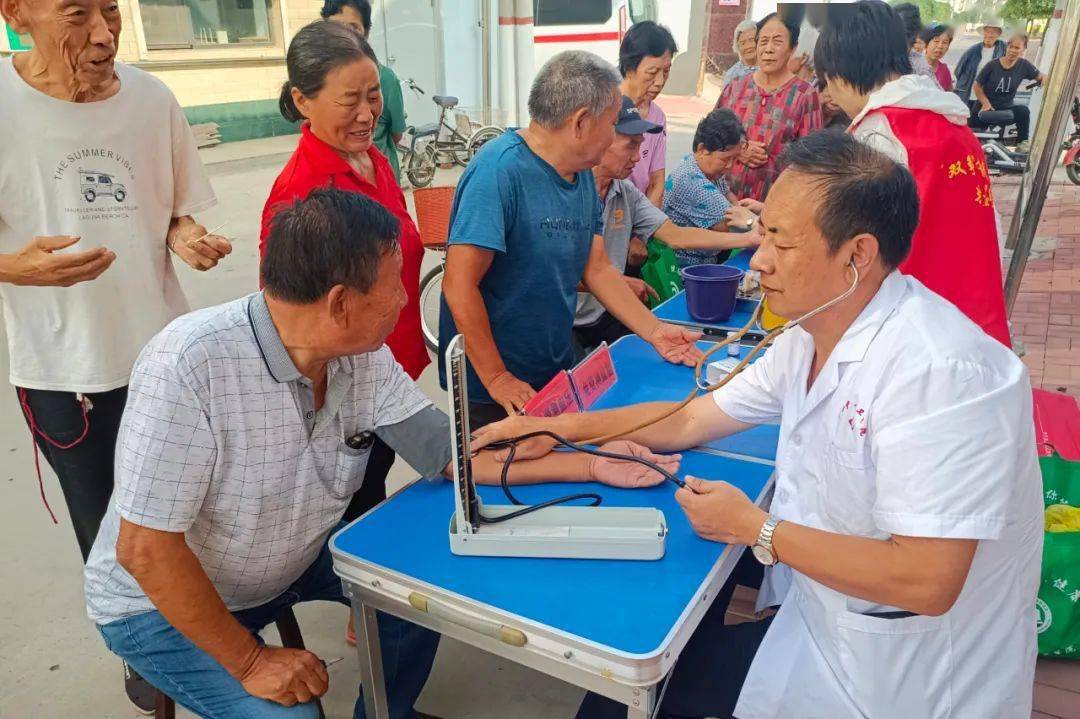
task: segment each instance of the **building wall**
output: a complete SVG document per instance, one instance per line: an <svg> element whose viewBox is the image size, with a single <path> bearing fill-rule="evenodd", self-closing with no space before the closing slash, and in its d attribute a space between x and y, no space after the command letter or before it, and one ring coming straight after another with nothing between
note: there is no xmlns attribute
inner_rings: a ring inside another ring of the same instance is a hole
<svg viewBox="0 0 1080 719"><path fill-rule="evenodd" d="M750 0L740 0L739 5L721 5L714 0L710 5L709 12L707 45L708 69L712 71L722 71L734 64L737 58L733 50L733 43L734 31L738 24L748 16Z"/></svg>
<svg viewBox="0 0 1080 719"><path fill-rule="evenodd" d="M318 17L322 0L278 0L278 4L270 9L278 29L271 45L252 47L201 48L174 50L147 50L137 0L120 0L123 28L119 41L118 58L122 61L149 72L164 82L174 94L192 124L214 122L219 125L223 141L235 141L297 132L297 127L285 121L278 112L277 101L286 75L284 57L288 42L297 30Z"/></svg>
<svg viewBox="0 0 1080 719"><path fill-rule="evenodd" d="M268 13L275 31L269 44L207 45L169 49L149 49L139 0L119 0L123 24L117 59L155 75L171 89L192 124L218 123L223 141L233 141L298 132L296 126L282 120L276 104L285 78L285 52L289 41L301 27L318 18L323 0L273 0ZM390 63L403 79L413 77L428 93L423 96L404 93L410 124L434 121L436 111L430 100L432 94L453 94L461 98L461 108L476 120L481 119L480 3L464 0L375 0L373 43L390 57ZM701 51L705 47L707 20L720 0L665 0L657 3L657 19L671 28L680 48L666 91L676 93L695 93L700 79ZM496 74L510 62L515 68L525 60L534 60L530 51L504 47L499 30L504 19L500 7L515 0L480 0L490 6L491 18L493 106L500 110L504 104ZM530 65L527 72L514 74L520 90L526 96L535 68ZM157 42L186 37L182 24L171 24L167 39L160 31L156 36ZM522 11L509 14L531 17L531 0L518 0ZM523 31L521 42L532 43L532 24L514 27ZM196 37L205 36L197 13L192 27ZM225 0L226 16L235 15L236 0ZM9 49L10 40L0 31L0 54ZM162 19L162 10L146 10L147 19ZM746 9L724 8L726 15L734 11L741 18ZM492 120L506 122L501 112ZM233 41L238 27L229 27Z"/></svg>

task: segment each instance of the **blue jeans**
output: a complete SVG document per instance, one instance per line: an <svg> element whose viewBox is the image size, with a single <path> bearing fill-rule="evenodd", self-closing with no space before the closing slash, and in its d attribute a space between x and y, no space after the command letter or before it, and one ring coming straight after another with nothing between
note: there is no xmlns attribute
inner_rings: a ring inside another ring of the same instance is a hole
<svg viewBox="0 0 1080 719"><path fill-rule="evenodd" d="M107 647L122 658L145 679L191 711L209 719L317 719L318 711L314 702L288 707L250 695L219 663L188 640L156 610L98 626ZM378 621L390 715L391 719L415 719L413 706L425 684L435 657L440 635L401 619L379 612ZM268 603L234 613L235 618L254 635L273 621L284 609L305 601L332 601L348 605L340 579L334 574L330 551L325 546L316 561L287 591ZM365 719L362 695L356 702L354 719Z"/></svg>

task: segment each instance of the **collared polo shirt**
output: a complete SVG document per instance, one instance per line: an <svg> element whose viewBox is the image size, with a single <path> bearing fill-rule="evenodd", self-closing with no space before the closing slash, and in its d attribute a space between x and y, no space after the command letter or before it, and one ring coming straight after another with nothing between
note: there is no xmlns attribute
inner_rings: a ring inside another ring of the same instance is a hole
<svg viewBox="0 0 1080 719"><path fill-rule="evenodd" d="M629 179L612 181L604 201L602 235L607 255L614 266L621 272L625 271L631 235L648 238L668 220L667 216L659 209ZM575 326L591 325L599 320L605 311L603 305L589 292L578 292L577 297L577 308L575 314Z"/></svg>
<svg viewBox="0 0 1080 719"><path fill-rule="evenodd" d="M411 378L417 378L430 362L421 331L419 301L420 271L424 250L418 231L408 211L396 174L385 157L373 146L367 151L375 170L375 182L371 183L354 170L335 150L312 133L306 122L301 129L301 137L296 150L274 183L263 210L260 240L260 259L265 255L266 243L273 217L281 208L306 197L312 190L329 187L364 194L391 212L399 220L399 242L402 252L402 279L407 295L407 302L401 312L397 323L386 343Z"/></svg>
<svg viewBox="0 0 1080 719"><path fill-rule="evenodd" d="M102 624L155 608L134 579L117 563L115 550L121 518L144 527L182 534L230 611L258 606L278 596L310 566L363 480L371 443L345 441L377 434L424 476L437 475L449 461L449 431L445 420L384 347L370 353L330 360L324 406L316 412L311 385L298 371L280 339L261 292L223 305L185 315L171 323L148 344L136 362L117 442L115 490L86 567L86 598L90 619Z"/></svg>

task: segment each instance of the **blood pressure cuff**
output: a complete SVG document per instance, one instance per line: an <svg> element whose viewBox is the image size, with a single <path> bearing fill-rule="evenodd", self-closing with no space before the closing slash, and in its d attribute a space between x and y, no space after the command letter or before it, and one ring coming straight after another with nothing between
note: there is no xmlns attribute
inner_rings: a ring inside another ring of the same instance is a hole
<svg viewBox="0 0 1080 719"><path fill-rule="evenodd" d="M429 404L408 418L398 423L376 428L374 433L424 478L440 478L443 471L452 460L452 450L450 444L450 421L446 414Z"/></svg>

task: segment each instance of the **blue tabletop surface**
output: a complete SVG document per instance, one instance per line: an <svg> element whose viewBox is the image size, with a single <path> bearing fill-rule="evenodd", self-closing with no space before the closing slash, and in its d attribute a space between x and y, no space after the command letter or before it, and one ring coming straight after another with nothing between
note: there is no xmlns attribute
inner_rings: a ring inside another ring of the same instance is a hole
<svg viewBox="0 0 1080 719"><path fill-rule="evenodd" d="M591 409L608 409L648 401L677 401L683 399L694 386L694 372L692 368L672 364L663 360L650 345L633 334L620 339L611 346L612 357L618 377L616 384L602 396ZM762 425L737 435L709 443L708 448L774 461L779 437L779 425ZM722 360L727 356L725 348L712 356L709 361ZM715 345L703 342L699 345L705 350ZM749 347L742 346L742 357L749 351Z"/></svg>
<svg viewBox="0 0 1080 719"><path fill-rule="evenodd" d="M649 489L625 490L591 484L551 484L514 487L521 501L533 503L578 491L596 491L604 497L604 506L652 506L663 510L669 529L665 556L657 561L571 560L464 557L449 552L448 526L453 510L452 483L443 481L416 483L341 531L333 540L332 547L364 561L625 654L651 656L665 649L665 640L726 546L696 537L674 497L675 489L669 482ZM765 486L773 469L769 466L695 452L686 452L679 473L727 480L756 500ZM499 487L479 487L480 498L487 504L508 504Z"/></svg>
<svg viewBox="0 0 1080 719"><path fill-rule="evenodd" d="M715 323L708 323L697 321L690 316L687 304L685 291L681 291L655 308L652 313L660 320L677 324L690 325L697 327L706 327L721 330L735 330L740 329L748 323L757 305L757 301L744 299L737 299L735 309L727 320Z"/></svg>

